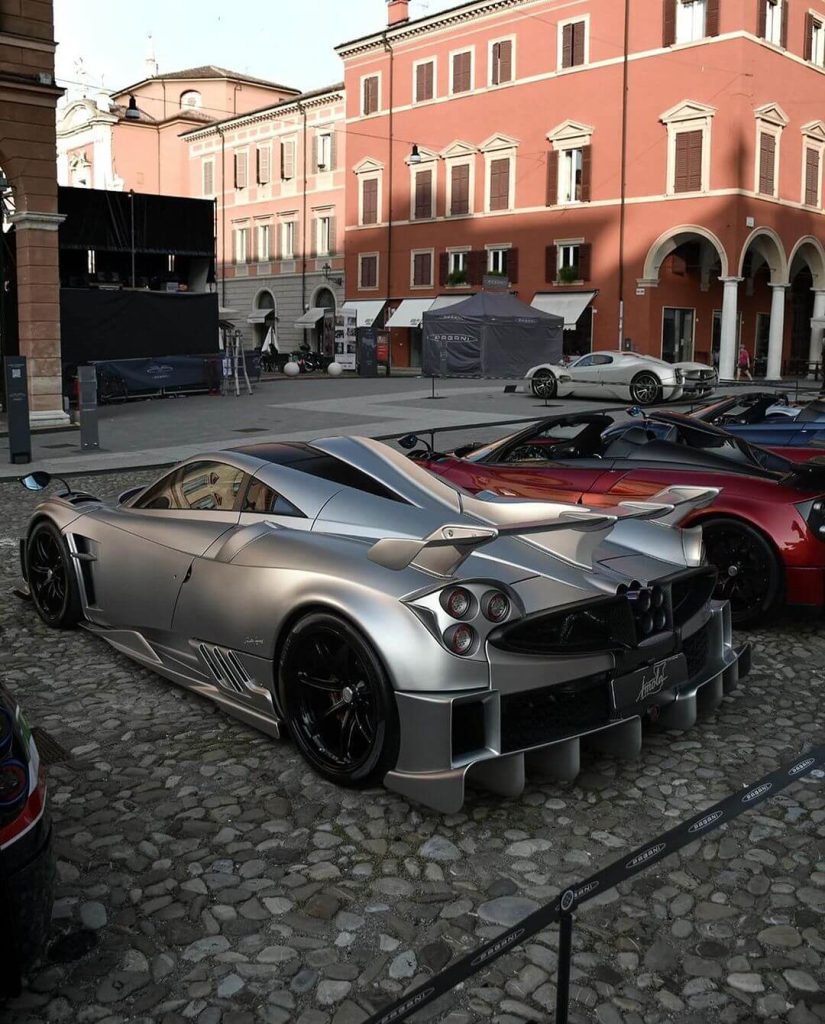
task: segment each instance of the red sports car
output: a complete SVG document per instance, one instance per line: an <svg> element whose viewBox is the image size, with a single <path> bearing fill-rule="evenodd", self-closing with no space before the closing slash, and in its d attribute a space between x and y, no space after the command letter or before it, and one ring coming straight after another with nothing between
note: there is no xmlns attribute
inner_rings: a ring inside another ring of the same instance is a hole
<svg viewBox="0 0 825 1024"><path fill-rule="evenodd" d="M574 502L593 507L612 505L621 500L646 500L670 485L717 487L720 493L708 507L691 513L681 526L702 525L708 561L718 569L717 596L730 600L734 622L741 626L758 621L780 604L819 606L825 605L825 462L793 463L714 426L674 413L653 413L643 419L626 419L606 411L555 416L540 421L489 444L462 448L451 454L418 449L410 453L434 472L469 491ZM412 434L400 442L408 449L420 441Z"/></svg>

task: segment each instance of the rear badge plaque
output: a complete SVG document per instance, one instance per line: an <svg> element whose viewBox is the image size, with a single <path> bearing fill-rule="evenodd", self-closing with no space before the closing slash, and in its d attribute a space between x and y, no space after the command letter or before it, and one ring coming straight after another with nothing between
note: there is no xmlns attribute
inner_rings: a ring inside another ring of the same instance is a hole
<svg viewBox="0 0 825 1024"><path fill-rule="evenodd" d="M683 654L678 654L616 679L613 684L617 709L639 704L656 703L653 699L659 694L684 684L688 678L686 661Z"/></svg>

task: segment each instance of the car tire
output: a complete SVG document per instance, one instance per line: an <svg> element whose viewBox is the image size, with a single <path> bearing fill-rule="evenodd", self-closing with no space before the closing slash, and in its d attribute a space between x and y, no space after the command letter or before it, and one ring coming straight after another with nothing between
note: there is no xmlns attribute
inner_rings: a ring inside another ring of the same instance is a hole
<svg viewBox="0 0 825 1024"><path fill-rule="evenodd" d="M544 399L555 398L558 388L558 384L556 379L552 372L545 369L536 371L531 380L531 389L534 396Z"/></svg>
<svg viewBox="0 0 825 1024"><path fill-rule="evenodd" d="M778 556L768 540L756 529L745 523L731 518L719 517L702 522L703 536L708 562L716 568L719 575L714 596L730 601L732 622L736 627L753 626L766 618L779 602L782 591L782 566Z"/></svg>
<svg viewBox="0 0 825 1024"><path fill-rule="evenodd" d="M630 382L630 397L634 403L641 406L652 405L660 400L662 391L660 381L651 372L640 372Z"/></svg>
<svg viewBox="0 0 825 1024"><path fill-rule="evenodd" d="M43 622L51 628L60 629L71 628L79 622L83 616L81 600L74 567L65 541L59 530L50 520L40 519L30 530L26 543L26 573L33 604Z"/></svg>
<svg viewBox="0 0 825 1024"><path fill-rule="evenodd" d="M394 693L379 658L367 640L345 619L331 613L315 612L302 617L291 629L281 651L277 666L278 698L288 729L302 756L320 775L337 784L358 787L378 782L396 764L399 747L399 725Z"/></svg>

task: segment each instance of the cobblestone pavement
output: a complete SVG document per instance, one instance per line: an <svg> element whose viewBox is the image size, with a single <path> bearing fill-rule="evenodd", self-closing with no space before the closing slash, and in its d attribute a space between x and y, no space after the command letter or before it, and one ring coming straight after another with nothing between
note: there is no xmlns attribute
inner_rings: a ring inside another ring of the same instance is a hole
<svg viewBox="0 0 825 1024"><path fill-rule="evenodd" d="M274 742L142 669L83 632L51 633L9 592L16 576L16 542L34 498L8 483L0 486L0 633L3 674L33 720L72 753L48 772L59 876L50 956L34 969L21 996L0 1012L9 1022L162 1022L166 1024L351 1024L575 881L823 739L825 632L816 622L779 623L756 635L754 672L739 690L688 734L648 733L641 761L626 764L593 755L574 784L531 780L522 798L512 801L472 792L461 814L439 816L380 789L353 793L315 778L287 741ZM740 820L588 905L576 919L572 1021L622 1023L786 1020L796 1024L825 1021L825 780L809 778ZM502 1024L546 1020L554 1004L554 933L546 933L513 951L422 1015L425 1019ZM113 495L136 477L111 475L80 482L100 494Z"/></svg>

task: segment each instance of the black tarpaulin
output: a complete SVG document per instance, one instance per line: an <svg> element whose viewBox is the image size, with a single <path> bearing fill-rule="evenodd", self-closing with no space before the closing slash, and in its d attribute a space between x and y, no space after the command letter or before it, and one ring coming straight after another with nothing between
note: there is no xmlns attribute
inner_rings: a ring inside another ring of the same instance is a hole
<svg viewBox="0 0 825 1024"><path fill-rule="evenodd" d="M59 187L58 192L58 210L65 218L59 229L59 248L122 252L153 253L214 257L214 205L211 201L178 197L66 187ZM134 243L132 236L132 203L134 208Z"/></svg>
<svg viewBox="0 0 825 1024"><path fill-rule="evenodd" d="M461 302L423 313L423 372L428 375L445 376L465 376L472 375L520 377L535 364L560 362L562 354L563 318L528 306L508 293L481 292Z"/></svg>
<svg viewBox="0 0 825 1024"><path fill-rule="evenodd" d="M218 296L214 293L167 294L162 292L82 289L62 289L60 295L62 356L64 364L75 365L93 361L180 355L200 355L218 351Z"/></svg>

